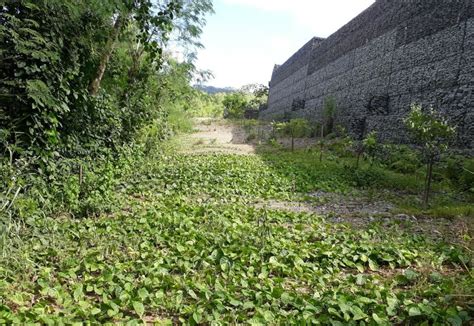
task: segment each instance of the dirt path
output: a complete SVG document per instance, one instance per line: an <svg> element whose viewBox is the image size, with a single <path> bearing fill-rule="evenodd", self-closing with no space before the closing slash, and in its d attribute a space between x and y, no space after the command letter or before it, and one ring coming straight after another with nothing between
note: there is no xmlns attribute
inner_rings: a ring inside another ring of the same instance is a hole
<svg viewBox="0 0 474 326"><path fill-rule="evenodd" d="M192 154L211 153L235 154L244 155L251 155L255 153L255 149L253 145L246 143L246 136L244 130L225 121L205 118L200 118L195 120L195 132L184 137L182 141L184 146L183 152Z"/></svg>

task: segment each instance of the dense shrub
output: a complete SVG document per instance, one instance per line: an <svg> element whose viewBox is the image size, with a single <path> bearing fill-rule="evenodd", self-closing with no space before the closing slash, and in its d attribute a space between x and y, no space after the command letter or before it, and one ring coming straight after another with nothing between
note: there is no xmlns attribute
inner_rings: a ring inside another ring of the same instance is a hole
<svg viewBox="0 0 474 326"><path fill-rule="evenodd" d="M280 135L286 136L291 138L291 150L294 151L294 142L295 138L300 138L309 136L311 133L311 129L308 120L300 118L292 119L286 122L277 123L275 126L277 131Z"/></svg>
<svg viewBox="0 0 474 326"><path fill-rule="evenodd" d="M327 148L337 156L342 157L351 157L352 155L351 148L352 150L353 145L353 141L350 137L346 136L343 136L339 138L330 139L330 141L326 144Z"/></svg>
<svg viewBox="0 0 474 326"><path fill-rule="evenodd" d="M162 1L152 2L148 0L133 1L55 0L24 1L6 0L0 8L0 97L0 129L6 136L1 144L14 144L15 155L20 155L18 148L27 150L46 161L51 159L57 154L68 157L100 155L104 148L116 150L119 146L133 142L138 131L151 121L166 121L168 103L179 99L182 106L189 102L184 93L191 93L190 81L195 69L190 60L180 64L166 56L164 50L172 32L179 42L186 42L189 49L193 47L204 23L203 15L213 9L210 1Z"/></svg>
<svg viewBox="0 0 474 326"><path fill-rule="evenodd" d="M166 45L171 35L190 50L194 48L204 22L203 15L212 10L211 1L188 1L42 0L5 0L0 7L0 148L0 221L5 217L31 218L37 215L52 216L60 212L76 216L95 215L112 210L120 175L174 131L189 129L189 116L185 111L189 108L190 98L194 91L190 85L195 70L191 56L183 62L178 62L166 53Z"/></svg>
<svg viewBox="0 0 474 326"><path fill-rule="evenodd" d="M391 169L397 172L404 173L415 173L422 165L422 163L417 152L410 147L406 145L387 144L383 144L379 149L376 154L376 158L386 166Z"/></svg>
<svg viewBox="0 0 474 326"><path fill-rule="evenodd" d="M207 94L199 90L195 90L193 95L191 98L189 113L194 117L222 118L223 118L224 114L224 108L223 101L226 95L222 93L212 94Z"/></svg>
<svg viewBox="0 0 474 326"><path fill-rule="evenodd" d="M443 167L443 171L445 176L451 181L453 185L464 191L474 192L474 159L461 156L454 156L447 159Z"/></svg>
<svg viewBox="0 0 474 326"><path fill-rule="evenodd" d="M347 174L346 178L352 182L354 186L364 188L376 186L381 184L384 179L384 174L378 169L372 168L368 168L352 169L348 167L346 170Z"/></svg>
<svg viewBox="0 0 474 326"><path fill-rule="evenodd" d="M239 119L243 118L245 110L248 105L248 101L245 95L239 91L235 93L227 94L223 101L224 109L225 107L224 118Z"/></svg>

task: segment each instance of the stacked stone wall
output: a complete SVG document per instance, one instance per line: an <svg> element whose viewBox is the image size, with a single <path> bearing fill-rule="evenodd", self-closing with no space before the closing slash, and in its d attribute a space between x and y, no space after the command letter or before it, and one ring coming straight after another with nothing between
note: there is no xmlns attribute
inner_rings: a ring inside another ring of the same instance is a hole
<svg viewBox="0 0 474 326"><path fill-rule="evenodd" d="M272 108L273 116L279 115L283 117L287 109L294 111L304 108L305 86L308 69L311 53L314 47L318 45L323 40L318 38L313 38L307 43L281 66L275 67L270 84L269 97L269 104Z"/></svg>
<svg viewBox="0 0 474 326"><path fill-rule="evenodd" d="M458 128L458 145L470 148L474 148L474 0L379 0L373 5L326 40L312 41L307 44L283 65L274 71L270 84L269 107L261 113L261 118L268 119L283 117L305 117L315 121L321 120L324 100L329 97L335 97L337 105L337 123L341 124L357 137L375 129L384 140L403 142L408 140L402 122L412 103L419 103L426 107L431 106L443 112Z"/></svg>

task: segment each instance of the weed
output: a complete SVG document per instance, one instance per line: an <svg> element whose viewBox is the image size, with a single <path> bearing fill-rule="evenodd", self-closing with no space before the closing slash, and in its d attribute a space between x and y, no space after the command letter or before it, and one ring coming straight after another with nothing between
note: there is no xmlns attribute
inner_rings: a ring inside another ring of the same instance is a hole
<svg viewBox="0 0 474 326"><path fill-rule="evenodd" d="M82 184L76 170L71 169L64 181L72 184L66 188L63 202L68 205L78 204L88 213L79 220L66 215L60 219L38 208L61 197L47 196L43 202L33 193L46 186L40 182L26 195L21 190L12 205L19 222L2 218L0 240L5 244L0 262L0 324L58 323L69 324L85 321L93 324L176 323L189 324L246 323L263 324L308 323L335 324L404 324L424 322L440 324L468 322L472 316L467 299L474 289L471 272L471 252L462 246L433 240L420 234L413 234L395 223L383 228L375 223L361 229L341 224L332 224L314 214L255 208L252 204L256 200L274 199L291 200L317 190L332 192L354 192L364 186L374 194L382 189L395 190L417 186L412 183L417 177L362 163L357 175L347 168L354 166L354 157L339 157L319 163L317 151L282 151L275 148L260 147L257 155L247 156L210 154L194 155L179 154L171 148L127 163L120 160L112 167L104 162L95 167L86 165ZM8 186L13 189L2 203L13 202L17 187L12 182ZM86 210L102 203L114 205L112 210Z"/></svg>

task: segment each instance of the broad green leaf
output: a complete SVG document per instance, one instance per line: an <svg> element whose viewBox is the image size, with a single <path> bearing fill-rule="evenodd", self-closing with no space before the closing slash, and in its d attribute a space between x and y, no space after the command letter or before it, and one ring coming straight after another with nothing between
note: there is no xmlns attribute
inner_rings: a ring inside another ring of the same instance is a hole
<svg viewBox="0 0 474 326"><path fill-rule="evenodd" d="M417 316L421 315L421 312L418 307L414 307L414 306L409 308L409 316L414 317L412 316Z"/></svg>
<svg viewBox="0 0 474 326"><path fill-rule="evenodd" d="M96 315L102 312L101 311L99 308L94 308L91 310L91 314L94 315Z"/></svg>
<svg viewBox="0 0 474 326"><path fill-rule="evenodd" d="M360 320L365 319L369 316L363 312L360 308L356 306L352 306L351 309L351 311L353 314L354 315L353 320L357 321Z"/></svg>
<svg viewBox="0 0 474 326"><path fill-rule="evenodd" d="M73 294L74 298L76 302L80 300L83 296L83 287L82 285L78 285L74 291Z"/></svg>
<svg viewBox="0 0 474 326"><path fill-rule="evenodd" d="M142 317L145 311L144 305L140 302L136 301L135 300L132 304L135 312L141 317Z"/></svg>
<svg viewBox="0 0 474 326"><path fill-rule="evenodd" d="M368 260L369 264L369 268L373 271L378 271L379 269L379 268L376 262L371 259Z"/></svg>
<svg viewBox="0 0 474 326"><path fill-rule="evenodd" d="M142 288L138 290L138 294L141 299L144 300L148 298L149 294L146 288Z"/></svg>
<svg viewBox="0 0 474 326"><path fill-rule="evenodd" d="M198 312L196 310L193 314L193 318L196 323L198 324L200 323L202 319L202 315Z"/></svg>
<svg viewBox="0 0 474 326"><path fill-rule="evenodd" d="M388 321L385 321L383 318L379 317L375 312L374 314L373 312L372 317L377 324L380 325L388 325Z"/></svg>

